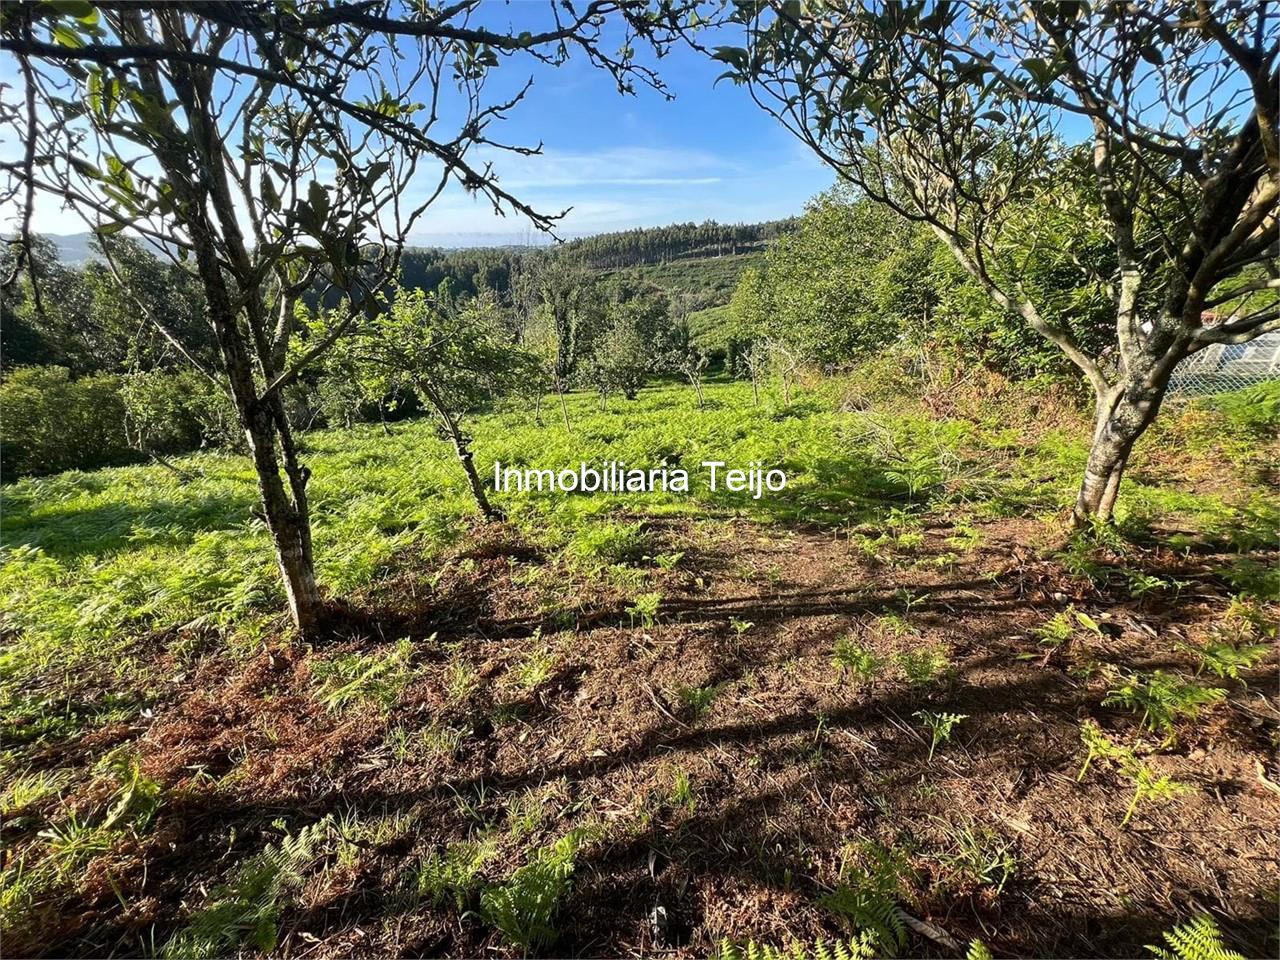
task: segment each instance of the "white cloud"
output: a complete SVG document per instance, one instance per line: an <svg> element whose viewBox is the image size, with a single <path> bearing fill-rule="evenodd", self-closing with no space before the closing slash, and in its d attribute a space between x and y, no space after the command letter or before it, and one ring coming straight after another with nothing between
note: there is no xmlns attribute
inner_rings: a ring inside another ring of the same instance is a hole
<svg viewBox="0 0 1280 960"><path fill-rule="evenodd" d="M483 157L483 161L491 162L504 187L513 191L519 190L601 186L636 187L701 185L715 184L739 172L734 164L724 158L708 152L682 149L661 149L639 146L618 146L590 152L572 152L549 150L537 155L523 156L489 150Z"/></svg>

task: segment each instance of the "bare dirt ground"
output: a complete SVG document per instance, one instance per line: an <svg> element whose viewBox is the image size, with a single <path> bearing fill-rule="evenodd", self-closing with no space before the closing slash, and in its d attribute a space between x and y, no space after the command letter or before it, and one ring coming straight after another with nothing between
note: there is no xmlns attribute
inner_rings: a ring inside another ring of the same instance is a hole
<svg viewBox="0 0 1280 960"><path fill-rule="evenodd" d="M1025 519L982 524L978 546L956 551L949 527L929 528L922 546L888 561L869 557L841 533L760 525L731 519L647 521L661 549L685 552L674 569L652 572L645 588L661 595L656 622L647 626L628 610L636 591L573 574L502 528L481 532L440 578L407 574L352 602L370 615L352 618L332 646L310 650L268 643L247 661L212 654L174 667L146 725L98 730L75 748L92 753L130 741L167 798L149 835L94 861L56 920L55 941L5 945L8 955L134 953L140 940L164 941L240 860L290 828L330 814L393 825L310 867L306 886L280 917L280 956L518 955L466 907L414 898L405 878L422 858L489 829L499 851L480 873L496 881L575 825L592 824L545 954L707 956L721 937L777 942L841 934L840 919L817 905L861 842L901 849L910 866L902 908L963 944L978 936L998 955L1137 956L1178 918L1210 910L1239 950L1275 956L1278 827L1276 669L1269 661L1145 760L1192 790L1142 807L1121 829L1133 785L1100 762L1080 783L1082 721L1091 718L1126 744L1138 737L1136 714L1101 704L1119 669L1195 671L1177 643L1202 640L1230 603L1215 554L1148 550L1141 562L1187 582L1177 596L1136 601L1067 575L1049 553L1052 533ZM406 636L413 642L414 676L390 710L370 704L335 713L316 702L312 669L318 658L388 646ZM1033 631L1071 603L1099 624L1055 649L1037 643ZM873 652L885 667L864 679L832 664L840 637ZM917 711L965 715L933 755ZM912 683L899 655L934 649L938 676ZM912 935L907 955L956 955L935 937ZM533 682L518 682L520 666L537 654L546 668ZM510 827L514 808L527 815L524 829ZM426 750L421 730L442 732Z"/></svg>

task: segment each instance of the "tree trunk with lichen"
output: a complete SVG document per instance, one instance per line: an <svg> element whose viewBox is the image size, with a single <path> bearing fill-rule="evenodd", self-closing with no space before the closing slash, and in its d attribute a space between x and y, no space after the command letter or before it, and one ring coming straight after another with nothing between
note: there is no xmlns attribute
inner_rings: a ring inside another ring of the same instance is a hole
<svg viewBox="0 0 1280 960"><path fill-rule="evenodd" d="M1073 511L1073 522L1078 526L1093 522L1108 522L1112 520L1120 484L1136 443L1158 414L1167 386L1167 375L1148 373L1130 376L1097 397L1094 430L1084 474Z"/></svg>

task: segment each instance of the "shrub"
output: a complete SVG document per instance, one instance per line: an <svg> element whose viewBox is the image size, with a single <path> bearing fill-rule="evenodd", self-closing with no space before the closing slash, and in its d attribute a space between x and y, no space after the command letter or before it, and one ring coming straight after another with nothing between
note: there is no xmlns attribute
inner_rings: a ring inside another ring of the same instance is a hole
<svg viewBox="0 0 1280 960"><path fill-rule="evenodd" d="M178 453L209 445L235 444L240 440L235 413L229 399L204 377L193 371L167 372L155 370L133 373L121 378L120 390L128 442L142 453Z"/></svg>
<svg viewBox="0 0 1280 960"><path fill-rule="evenodd" d="M119 375L100 373L73 379L66 367L22 367L7 376L0 388L0 443L4 446L3 479L12 480L22 477L136 462L144 454L176 454L200 447L239 443L240 435L232 403L213 384L194 371L169 372L157 370Z"/></svg>
<svg viewBox="0 0 1280 960"><path fill-rule="evenodd" d="M22 367L7 376L0 388L0 443L4 451L2 468L4 480L12 480L22 476L48 474L76 468L86 469L130 462L138 458L130 449L124 425L125 413L120 394L120 378L106 373L73 379L66 367Z"/></svg>

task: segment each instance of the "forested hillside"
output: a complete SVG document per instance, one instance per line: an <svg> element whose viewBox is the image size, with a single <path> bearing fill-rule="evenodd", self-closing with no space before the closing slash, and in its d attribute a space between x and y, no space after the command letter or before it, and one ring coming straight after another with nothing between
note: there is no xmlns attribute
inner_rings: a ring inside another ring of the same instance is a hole
<svg viewBox="0 0 1280 960"><path fill-rule="evenodd" d="M723 224L715 222L673 224L665 227L643 228L600 234L569 241L563 249L589 267L610 270L670 262L674 260L729 256L760 250L770 241L794 228L795 218L755 224Z"/></svg>

